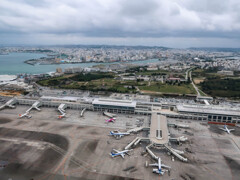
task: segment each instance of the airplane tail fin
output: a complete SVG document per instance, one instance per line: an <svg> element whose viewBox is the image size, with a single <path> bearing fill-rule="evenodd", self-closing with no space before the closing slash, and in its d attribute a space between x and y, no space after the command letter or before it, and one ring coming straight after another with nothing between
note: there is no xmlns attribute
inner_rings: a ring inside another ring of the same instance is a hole
<svg viewBox="0 0 240 180"><path fill-rule="evenodd" d="M111 153L108 154L112 157L116 156L115 155L115 154L111 152Z"/></svg>

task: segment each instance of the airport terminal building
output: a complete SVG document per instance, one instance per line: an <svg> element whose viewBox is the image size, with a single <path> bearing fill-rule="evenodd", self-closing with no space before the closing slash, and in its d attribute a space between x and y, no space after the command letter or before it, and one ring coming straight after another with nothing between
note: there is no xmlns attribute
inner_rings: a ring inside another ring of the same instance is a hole
<svg viewBox="0 0 240 180"><path fill-rule="evenodd" d="M94 99L92 103L95 111L104 111L108 110L109 112L118 113L134 113L135 111L136 105L136 101L119 100L113 99Z"/></svg>
<svg viewBox="0 0 240 180"><path fill-rule="evenodd" d="M240 110L236 108L232 108L228 107L212 105L177 105L176 108L178 113L183 115L184 118L184 115L186 119L190 119L207 121L212 122L231 123L240 123Z"/></svg>
<svg viewBox="0 0 240 180"><path fill-rule="evenodd" d="M106 111L114 113L138 114L143 115L150 115L154 112L164 115L171 118L176 118L196 120L203 121L215 122L228 123L240 123L240 109L236 107L215 105L188 104L179 104L155 102L149 102L126 100L112 99L90 98L81 98L63 97L65 98L48 97L44 96L43 98L32 100L34 99L16 99L16 104L25 105L33 105L36 101L40 101L42 106L49 107L57 107L63 103L67 105L67 108L72 109L81 110L85 109L89 111Z"/></svg>

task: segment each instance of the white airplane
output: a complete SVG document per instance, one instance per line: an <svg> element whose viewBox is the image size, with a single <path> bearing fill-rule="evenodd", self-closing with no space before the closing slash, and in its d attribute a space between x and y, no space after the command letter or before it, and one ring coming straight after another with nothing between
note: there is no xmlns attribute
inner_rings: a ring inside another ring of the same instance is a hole
<svg viewBox="0 0 240 180"><path fill-rule="evenodd" d="M58 118L61 119L65 117L66 113L64 113L60 115L59 114Z"/></svg>
<svg viewBox="0 0 240 180"><path fill-rule="evenodd" d="M161 162L161 158L158 158L158 163L150 164L148 165L150 166L154 166L159 167L157 169L153 169L153 173L160 174L158 175L162 175L167 171L169 171L161 168L171 169L171 167L163 164Z"/></svg>
<svg viewBox="0 0 240 180"><path fill-rule="evenodd" d="M228 133L229 134L231 133L229 132L236 130L234 129L228 129L227 125L224 125L224 128L219 128L222 130Z"/></svg>
<svg viewBox="0 0 240 180"><path fill-rule="evenodd" d="M29 112L27 112L23 114L19 114L19 118L28 117L26 118L30 118L33 117L29 115Z"/></svg>
<svg viewBox="0 0 240 180"><path fill-rule="evenodd" d="M129 135L131 133L127 132L114 131L110 131L110 134L108 135L113 136L117 138L120 138L126 135Z"/></svg>
<svg viewBox="0 0 240 180"><path fill-rule="evenodd" d="M119 151L115 149L112 150L116 152L114 153L112 152L110 153L111 157L121 156L123 159L127 153L129 156L128 152L131 151L133 150L131 149L132 150L127 150Z"/></svg>

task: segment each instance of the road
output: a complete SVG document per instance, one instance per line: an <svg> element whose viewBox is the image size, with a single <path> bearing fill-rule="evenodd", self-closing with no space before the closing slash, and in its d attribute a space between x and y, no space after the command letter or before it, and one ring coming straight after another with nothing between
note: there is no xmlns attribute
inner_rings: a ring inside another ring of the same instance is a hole
<svg viewBox="0 0 240 180"><path fill-rule="evenodd" d="M189 69L184 73L186 73L185 78L187 80L188 80L188 76L189 72L190 72L196 67L194 67ZM191 77L190 76L190 78L191 78Z"/></svg>
<svg viewBox="0 0 240 180"><path fill-rule="evenodd" d="M202 94L204 94L205 96L208 96L203 91L199 90L199 88L195 85L194 81L192 80L192 70L193 70L193 68L188 70L188 71L186 72L186 77L188 73L189 72L189 77L190 77L190 80L192 85L192 84L195 90L196 90L198 96L201 96L201 94L200 91L202 92ZM189 72L190 71L190 72Z"/></svg>
<svg viewBox="0 0 240 180"><path fill-rule="evenodd" d="M191 83L192 84L194 88L197 93L198 96L200 96L200 94L199 90L195 84L194 83L192 79L192 70L196 67L192 67L194 68L191 68L187 70L185 75L185 79L188 80L188 76L189 76Z"/></svg>
<svg viewBox="0 0 240 180"><path fill-rule="evenodd" d="M194 83L192 79L192 68L189 73L189 75L191 83L196 91L198 96L200 96L201 95L198 88Z"/></svg>

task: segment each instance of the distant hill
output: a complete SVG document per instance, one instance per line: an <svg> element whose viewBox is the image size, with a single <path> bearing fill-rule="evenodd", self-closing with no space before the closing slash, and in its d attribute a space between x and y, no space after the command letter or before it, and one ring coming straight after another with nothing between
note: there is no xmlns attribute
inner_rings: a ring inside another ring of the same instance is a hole
<svg viewBox="0 0 240 180"><path fill-rule="evenodd" d="M159 49L163 50L174 49L174 48L165 47L161 46L143 46L139 45L135 46L123 45L80 45L82 44L76 45L1 45L0 43L0 48L7 47L20 47L43 48L57 47L61 48L106 48L123 49L123 48L130 49Z"/></svg>
<svg viewBox="0 0 240 180"><path fill-rule="evenodd" d="M116 45L51 45L53 46L52 47L57 47L74 48L108 48L121 49L125 48L130 49L157 49L166 50L171 49L171 48L160 46L133 46ZM51 47L51 46L49 46L47 47Z"/></svg>
<svg viewBox="0 0 240 180"><path fill-rule="evenodd" d="M240 52L240 48L219 48L215 47L217 48L211 47L212 48L208 47L201 47L199 48L193 47L187 49L195 50L199 50L213 52Z"/></svg>

